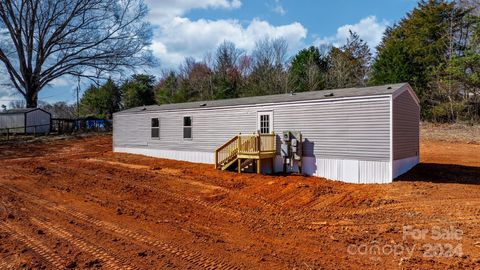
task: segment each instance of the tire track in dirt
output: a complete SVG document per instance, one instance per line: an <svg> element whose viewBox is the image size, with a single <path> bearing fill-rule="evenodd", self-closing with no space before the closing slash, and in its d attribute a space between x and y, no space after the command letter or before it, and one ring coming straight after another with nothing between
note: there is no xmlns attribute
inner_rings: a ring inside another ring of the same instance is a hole
<svg viewBox="0 0 480 270"><path fill-rule="evenodd" d="M31 236L24 233L10 225L6 223L0 224L0 228L7 232L33 250L37 254L46 262L51 265L56 269L63 269L66 263L62 258L40 242L36 239Z"/></svg>
<svg viewBox="0 0 480 270"><path fill-rule="evenodd" d="M28 198L35 203L40 205L46 208L60 211L97 226L99 229L106 229L125 237L130 240L132 239L158 248L163 251L199 267L206 269L215 269L236 270L241 268L227 263L219 259L209 258L198 252L185 250L181 247L163 242L136 232L131 231L127 229L121 228L116 225L109 222L99 220L74 210L50 202L31 194L25 192L13 187L5 187L4 185L0 185L1 187L14 193L20 194Z"/></svg>
<svg viewBox="0 0 480 270"><path fill-rule="evenodd" d="M155 170L151 167L146 165L142 165L132 164L115 161L106 160L98 159L90 159L80 159L78 160L90 163L96 162L99 163L115 164L122 168L138 170L143 171L157 175L161 175L166 178L170 181L178 181L178 174L171 173L161 170ZM283 211L285 208L277 204L269 202L269 201L261 196L257 195L249 195L238 193L236 193L229 189L221 186L215 186L215 190L216 189L230 195L237 196L243 199L252 200L271 210L278 211ZM188 176L183 176L182 175L183 179L188 179L200 183L204 183L198 179L194 177ZM202 200L197 198L195 202L203 204L207 207L211 207L212 204L206 202ZM214 206L217 210L223 212L233 210L233 209L224 208L219 206ZM141 186L144 187L153 189L153 186L143 185ZM245 213L238 213L238 212L233 215L239 216ZM181 197L181 200L190 199L190 198ZM155 188L157 192L159 190Z"/></svg>
<svg viewBox="0 0 480 270"><path fill-rule="evenodd" d="M173 192L162 189L157 188L144 184L130 184L133 186L150 189L156 192L161 194L175 199L179 201L188 201L199 205L211 210L222 213L231 217L240 218L243 214L238 211L234 210L230 208L225 208L217 204L207 202L197 197L192 197L182 196Z"/></svg>
<svg viewBox="0 0 480 270"><path fill-rule="evenodd" d="M134 183L128 182L129 185L138 189L148 189L182 202L183 201L188 201L194 203L211 210L217 212L236 218L239 218L243 215L240 212L230 208L226 208L219 205L219 204L207 202L198 197L182 196L173 192L163 189L154 187L151 185L139 183ZM120 162L106 161L98 159L79 159L79 161L84 161L89 163L96 162L104 162L110 164L118 165L125 168L130 169L140 170L155 174L161 173L153 170L148 166L142 165L134 165ZM169 180L174 180L173 176L169 175L168 174ZM218 187L218 190L227 191L221 187ZM167 175L162 174L163 177Z"/></svg>
<svg viewBox="0 0 480 270"><path fill-rule="evenodd" d="M465 204L476 204L480 203L480 198L468 199L463 198L441 199L427 200L419 202L410 202L412 201L387 204L382 205L363 208L359 208L355 209L345 207L337 206L335 205L343 203L347 201L346 195L339 198L333 200L325 202L320 202L314 205L315 210L319 211L334 210L335 215L340 216L349 216L362 215L374 213L383 210L389 211L414 209L416 211L421 210L419 211L436 208L434 207L440 208L444 205L451 205L452 201L457 201L461 203L461 207L467 209L471 211L474 211L479 208L477 207ZM322 207L318 208L318 205L322 205Z"/></svg>
<svg viewBox="0 0 480 270"><path fill-rule="evenodd" d="M8 211L6 206L4 202L2 201L0 201L0 219L4 219L7 218L8 214Z"/></svg>
<svg viewBox="0 0 480 270"><path fill-rule="evenodd" d="M136 188L148 189L157 192L181 202L187 201L228 216L239 219L239 221L245 224L250 224L252 220L258 220L258 213L252 214L247 211L241 211L231 208L221 206L222 201L213 203L204 200L195 195L191 197L178 194L172 191L156 187L151 184L135 183L128 182L129 185ZM236 192L224 187L213 185L209 183L204 183L199 179L189 176L185 176L181 179L188 184L191 184L197 186L207 185L213 189L220 191L234 198L238 198L255 202L262 206L262 211L268 210L276 214L284 212L286 209L279 205L270 202L262 196L244 194ZM78 161L82 161L88 163L112 164L118 166L114 169L122 169L143 171L155 175L162 175L162 180L174 181L178 181L178 174L161 170L154 170L151 166L134 164L98 159L78 159ZM283 218L279 215L275 215L274 218L284 223L289 222L291 218Z"/></svg>
<svg viewBox="0 0 480 270"><path fill-rule="evenodd" d="M219 260L207 258L197 252L189 252L179 247L162 242L136 232L121 228L111 223L95 219L76 211L60 206L54 207L61 211L77 218L95 225L101 228L104 228L123 236L151 245L187 261L193 264L206 269L240 269L240 268L229 265Z"/></svg>
<svg viewBox="0 0 480 270"><path fill-rule="evenodd" d="M98 247L94 246L83 239L77 236L75 236L50 222L42 221L36 218L32 217L31 220L33 223L49 231L56 236L65 240L78 248L83 251L90 254L95 258L99 258L111 269L121 270L124 269L128 270L133 269L138 269L132 266L128 266L125 260L113 257Z"/></svg>
<svg viewBox="0 0 480 270"><path fill-rule="evenodd" d="M0 258L0 270L12 270L14 269L14 265L12 263L8 263L5 259L6 258Z"/></svg>
<svg viewBox="0 0 480 270"><path fill-rule="evenodd" d="M304 225L303 228L314 231L324 229L331 227L351 227L376 226L402 225L406 223L403 221L400 223L385 222L375 223L359 223L352 221L338 221L325 220L321 221L314 221ZM418 221L418 220L408 224L408 225L421 227L430 226L435 226L445 224L466 223L471 224L475 224L480 223L480 217L475 215L471 215L469 216L455 217L454 220L428 220Z"/></svg>

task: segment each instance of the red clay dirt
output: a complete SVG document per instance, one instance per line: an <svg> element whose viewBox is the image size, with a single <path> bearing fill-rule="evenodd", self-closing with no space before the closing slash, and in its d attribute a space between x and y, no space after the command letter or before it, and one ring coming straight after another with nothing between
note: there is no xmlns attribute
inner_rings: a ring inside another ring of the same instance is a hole
<svg viewBox="0 0 480 270"><path fill-rule="evenodd" d="M455 142L423 141L421 147L421 164L390 185L354 185L314 177L294 176L272 176L216 171L213 166L145 157L138 155L111 153L111 136L97 136L32 143L0 145L0 269L270 269L480 269L480 145Z"/></svg>

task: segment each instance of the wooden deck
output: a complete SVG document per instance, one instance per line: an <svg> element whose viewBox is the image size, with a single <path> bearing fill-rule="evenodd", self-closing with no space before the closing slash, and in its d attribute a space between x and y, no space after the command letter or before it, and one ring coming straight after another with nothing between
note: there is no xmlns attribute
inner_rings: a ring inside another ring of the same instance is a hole
<svg viewBox="0 0 480 270"><path fill-rule="evenodd" d="M261 170L262 159L271 159L272 168L273 167L275 155L276 155L275 138L275 134L273 134L236 135L221 146L215 150L215 168L225 170L235 165L239 174L243 171L256 164L256 172L260 174Z"/></svg>

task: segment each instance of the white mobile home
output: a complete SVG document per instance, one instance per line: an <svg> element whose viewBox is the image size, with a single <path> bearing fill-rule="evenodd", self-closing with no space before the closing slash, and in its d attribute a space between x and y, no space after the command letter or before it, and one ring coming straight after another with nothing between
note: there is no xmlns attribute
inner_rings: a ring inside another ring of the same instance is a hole
<svg viewBox="0 0 480 270"><path fill-rule="evenodd" d="M46 133L50 132L51 120L51 114L43 109L37 108L21 108L17 109L13 109L0 112L0 130L5 133L8 128L8 132L15 133Z"/></svg>
<svg viewBox="0 0 480 270"><path fill-rule="evenodd" d="M113 114L113 151L132 153L164 158L219 165L217 148L238 134L251 134L255 132L262 134L280 134L287 129L302 132L302 173L353 183L388 183L401 174L406 172L419 162L419 125L420 109L418 99L408 83L372 87L340 89L210 101L158 105L134 108ZM268 159L259 166L263 172L282 171L283 163L279 147L279 136L271 135L278 138L272 140L275 145L272 158Z"/></svg>

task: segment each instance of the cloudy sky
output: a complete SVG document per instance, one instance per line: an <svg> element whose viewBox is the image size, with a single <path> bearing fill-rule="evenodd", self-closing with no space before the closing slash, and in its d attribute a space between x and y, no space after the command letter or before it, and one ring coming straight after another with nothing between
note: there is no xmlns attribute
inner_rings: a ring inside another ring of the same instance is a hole
<svg viewBox="0 0 480 270"><path fill-rule="evenodd" d="M154 28L154 37L151 49L159 61L159 69L174 68L188 56L201 59L209 52L213 51L217 45L226 40L234 42L236 46L250 53L256 41L266 38L284 38L288 43L290 56L295 54L298 50L311 45L329 44L336 46L342 45L345 41L350 29L358 33L373 49L379 42L385 28L399 20L417 4L414 0L311 0L217 0L145 0L150 9L149 20ZM46 87L39 95L40 99L49 102L63 101L74 102L74 82L67 78L60 78L51 86ZM21 97L9 89L0 88L0 105Z"/></svg>

